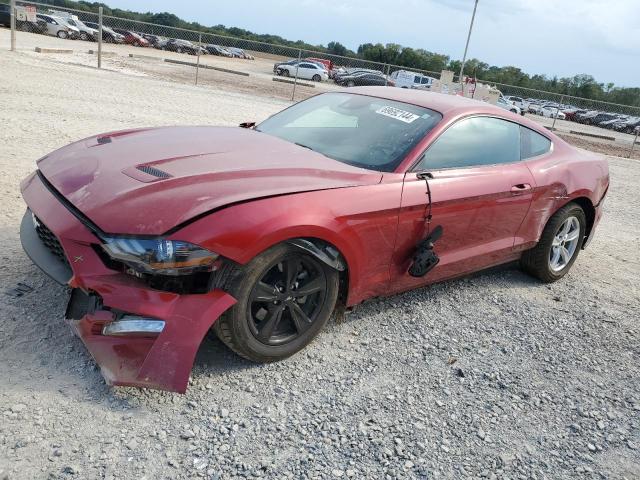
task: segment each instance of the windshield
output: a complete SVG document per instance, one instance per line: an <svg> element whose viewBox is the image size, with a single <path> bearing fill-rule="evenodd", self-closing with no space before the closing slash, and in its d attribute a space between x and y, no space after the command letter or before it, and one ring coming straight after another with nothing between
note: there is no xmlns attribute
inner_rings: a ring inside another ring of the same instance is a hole
<svg viewBox="0 0 640 480"><path fill-rule="evenodd" d="M256 130L272 135L310 149L333 159L355 166L380 171L393 171L408 153L442 118L441 114L426 108L376 97L343 93L325 93L294 105L257 125Z"/></svg>

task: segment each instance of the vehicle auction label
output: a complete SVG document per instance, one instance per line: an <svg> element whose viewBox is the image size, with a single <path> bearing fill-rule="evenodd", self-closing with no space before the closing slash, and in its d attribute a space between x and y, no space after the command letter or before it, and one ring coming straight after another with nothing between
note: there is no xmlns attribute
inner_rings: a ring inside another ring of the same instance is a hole
<svg viewBox="0 0 640 480"><path fill-rule="evenodd" d="M389 106L384 106L375 111L376 113L390 117L406 123L411 123L420 117L420 116L407 111L406 111Z"/></svg>

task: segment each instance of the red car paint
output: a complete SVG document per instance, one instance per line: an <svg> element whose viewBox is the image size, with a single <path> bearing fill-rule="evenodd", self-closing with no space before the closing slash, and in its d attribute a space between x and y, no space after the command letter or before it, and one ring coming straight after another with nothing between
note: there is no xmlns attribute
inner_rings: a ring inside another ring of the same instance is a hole
<svg viewBox="0 0 640 480"><path fill-rule="evenodd" d="M388 295L517 259L523 250L535 246L550 215L571 200L582 203L590 220L589 241L601 216L603 198L609 185L608 166L600 157L575 149L537 124L493 106L468 99L422 91L377 87L350 88L349 93L375 96L424 106L442 113L443 119L406 157L393 173L381 173L352 167L262 133L246 129L209 127L146 129L112 133L76 142L39 160L38 167L51 186L47 187L39 175L30 176L21 184L25 202L59 239L74 272L69 286L100 293L105 307L164 320L167 328L157 337L108 337L100 334L102 326L113 319L111 311L102 308L72 324L98 363L108 383L159 388L184 392L199 343L220 315L236 301L221 289L198 295L181 295L153 290L134 277L108 269L91 245L100 241L50 190L56 191L102 230L112 234L167 234L169 239L192 242L242 264L276 243L299 237L314 237L333 244L345 258L348 271L347 307L375 296ZM410 170L422 153L451 123L470 115L489 115L520 123L550 138L554 145L551 153L513 164L433 171L430 181L432 222L425 222L427 203L426 184ZM440 264L423 279L406 275L415 244L426 235L430 226L442 225L446 233L437 245ZM163 180L135 167L152 166L171 176Z"/></svg>
<svg viewBox="0 0 640 480"><path fill-rule="evenodd" d="M145 47L151 47L151 43L146 39L140 35L134 32L120 29L113 29L118 33L122 34L124 37L124 43L129 44L134 46Z"/></svg>
<svg viewBox="0 0 640 480"><path fill-rule="evenodd" d="M332 71L334 66L332 61L327 59L323 59L311 57L309 57L304 60L309 60L324 65L326 70L330 73Z"/></svg>

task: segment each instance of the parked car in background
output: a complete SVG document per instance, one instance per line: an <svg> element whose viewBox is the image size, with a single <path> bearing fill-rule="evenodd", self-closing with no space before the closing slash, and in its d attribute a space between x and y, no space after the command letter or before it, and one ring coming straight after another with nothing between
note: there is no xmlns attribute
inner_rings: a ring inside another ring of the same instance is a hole
<svg viewBox="0 0 640 480"><path fill-rule="evenodd" d="M131 31L117 28L113 28L114 31L124 36L124 43L139 47L151 47L151 43L136 32Z"/></svg>
<svg viewBox="0 0 640 480"><path fill-rule="evenodd" d="M546 106L541 107L539 114L543 116L543 117L554 118L562 120L566 118L565 114L556 106L548 105L544 105Z"/></svg>
<svg viewBox="0 0 640 480"><path fill-rule="evenodd" d="M528 113L538 114L539 115L541 111L542 107L539 103L535 102L530 102L527 109Z"/></svg>
<svg viewBox="0 0 640 480"><path fill-rule="evenodd" d="M49 10L52 15L62 18L69 24L77 28L79 32L79 39L86 41L97 41L98 35L98 30L91 27L87 25L75 15L65 11Z"/></svg>
<svg viewBox="0 0 640 480"><path fill-rule="evenodd" d="M576 115L584 113L588 112L586 111L588 110L574 108L564 109L563 111L566 120L575 121L577 120Z"/></svg>
<svg viewBox="0 0 640 480"><path fill-rule="evenodd" d="M254 60L255 58L244 50L240 48L236 47L226 47L226 48L229 52L237 54L239 58L247 59L250 60Z"/></svg>
<svg viewBox="0 0 640 480"><path fill-rule="evenodd" d="M220 56L229 57L233 57L233 54L227 49L226 48L216 44L209 44L204 46L204 47L208 52L210 54ZM274 71L275 73L275 69L274 67Z"/></svg>
<svg viewBox="0 0 640 480"><path fill-rule="evenodd" d="M302 61L298 64L297 60L295 64L282 64L277 67L276 74L287 77L292 77L296 76L301 79L306 79L318 82L323 81L327 81L329 77L326 69L320 64L308 61Z"/></svg>
<svg viewBox="0 0 640 480"><path fill-rule="evenodd" d="M601 128L612 129L614 128L614 125L626 122L629 118L625 116L615 116L614 118L602 121L596 124L598 126Z"/></svg>
<svg viewBox="0 0 640 480"><path fill-rule="evenodd" d="M289 65L293 65L297 63L298 63L299 60L295 59L293 59L286 61L282 62L278 62L274 63L273 69L273 73L277 74L277 71L280 66Z"/></svg>
<svg viewBox="0 0 640 480"><path fill-rule="evenodd" d="M360 72L339 77L335 80L337 84L347 87L364 86L397 86L393 80L382 74L370 72Z"/></svg>
<svg viewBox="0 0 640 480"><path fill-rule="evenodd" d="M576 121L579 123L584 123L582 124L590 123L591 119L596 117L600 112L593 110L589 110L582 113L577 113L575 116Z"/></svg>
<svg viewBox="0 0 640 480"><path fill-rule="evenodd" d="M524 112L517 106L512 103L508 102L505 98L501 97L499 97L496 103L496 106L505 110L507 110L518 115L524 115Z"/></svg>
<svg viewBox="0 0 640 480"><path fill-rule="evenodd" d="M430 89L435 78L427 76L423 74L404 70L398 70L391 73L390 77L394 82L397 87L415 89Z"/></svg>
<svg viewBox="0 0 640 480"><path fill-rule="evenodd" d="M16 19L16 29L27 32L36 33L42 34L47 32L46 22L39 20L35 22L25 21L20 20ZM0 4L0 24L10 29L10 5L4 4Z"/></svg>
<svg viewBox="0 0 640 480"><path fill-rule="evenodd" d="M506 96L505 99L507 102L512 104L518 107L524 116L524 112L528 111L528 102L526 102L523 98L516 96Z"/></svg>
<svg viewBox="0 0 640 480"><path fill-rule="evenodd" d="M198 55L198 53L203 54L203 52L209 53L205 49L189 41L181 39L169 39L163 46L163 50L173 51L177 53L186 53L192 55Z"/></svg>
<svg viewBox="0 0 640 480"><path fill-rule="evenodd" d="M614 125L613 128L615 130L623 133L627 133L631 134L635 132L636 128L640 127L640 118L635 117L627 120Z"/></svg>
<svg viewBox="0 0 640 480"><path fill-rule="evenodd" d="M165 37L160 36L156 35L139 32L136 32L148 41L153 47L158 48L159 45L161 45L165 44L168 39Z"/></svg>
<svg viewBox="0 0 640 480"><path fill-rule="evenodd" d="M333 79L337 83L344 77L358 74L371 73L379 75L385 75L381 71L377 70L360 68L351 68L339 67L338 69L334 69L334 74Z"/></svg>
<svg viewBox="0 0 640 480"><path fill-rule="evenodd" d="M587 118L584 123L599 126L603 122L619 118L616 116L618 115L607 113L601 112L596 115L592 117Z"/></svg>
<svg viewBox="0 0 640 480"><path fill-rule="evenodd" d="M125 37L122 35L116 32L107 26L103 25L102 30L102 38L104 42L111 43L117 43L119 44L124 43ZM100 26L94 22L83 22L88 26L98 31Z"/></svg>
<svg viewBox="0 0 640 480"><path fill-rule="evenodd" d="M69 24L65 19L51 15L37 13L37 19L46 22L46 33L49 35L56 36L63 39L75 39L80 37L80 32L76 27Z"/></svg>

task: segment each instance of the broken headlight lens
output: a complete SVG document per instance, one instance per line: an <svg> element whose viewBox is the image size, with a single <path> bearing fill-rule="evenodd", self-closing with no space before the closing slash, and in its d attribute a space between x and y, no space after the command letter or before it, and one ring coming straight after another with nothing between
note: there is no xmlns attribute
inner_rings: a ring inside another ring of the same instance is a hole
<svg viewBox="0 0 640 480"><path fill-rule="evenodd" d="M111 258L122 262L138 272L151 274L174 275L186 275L196 272L214 270L214 263L220 255L188 242L162 239L118 238L105 238L102 247Z"/></svg>

